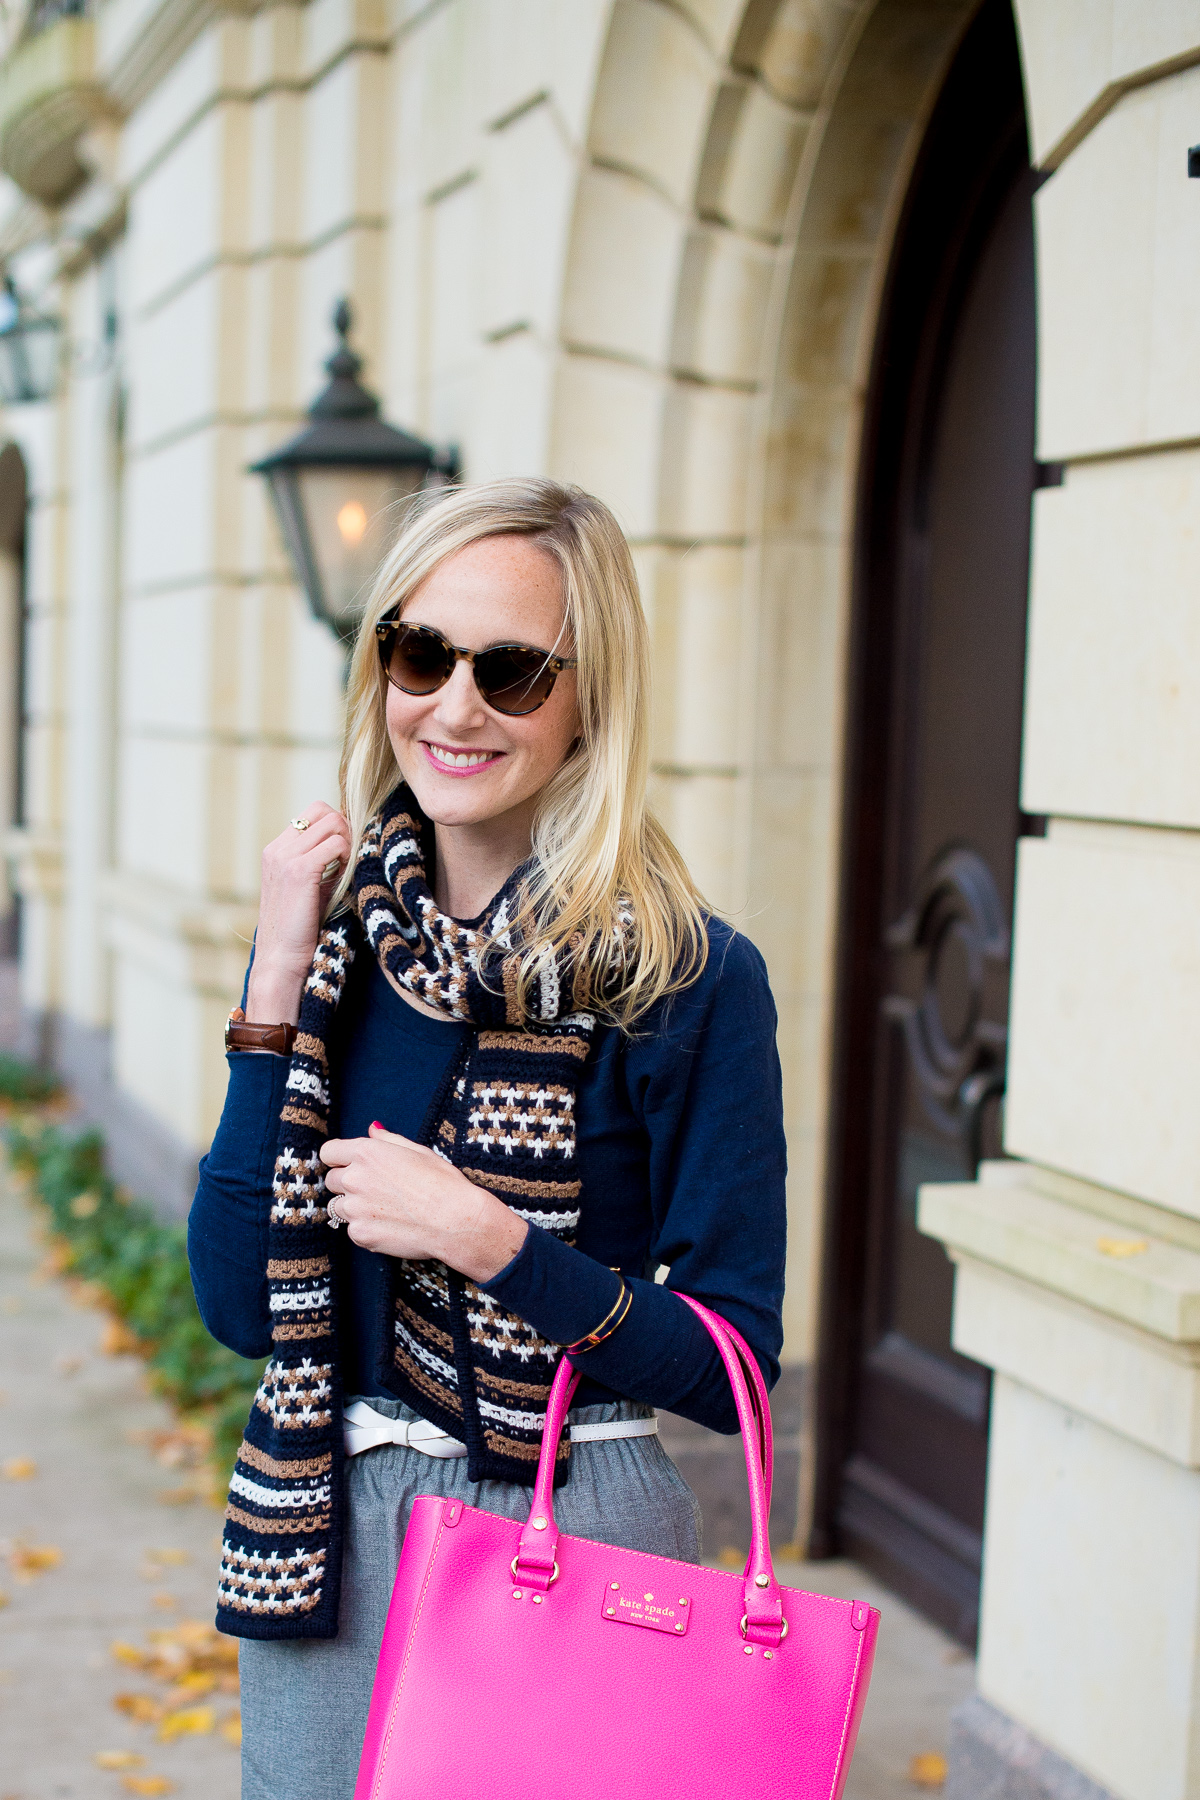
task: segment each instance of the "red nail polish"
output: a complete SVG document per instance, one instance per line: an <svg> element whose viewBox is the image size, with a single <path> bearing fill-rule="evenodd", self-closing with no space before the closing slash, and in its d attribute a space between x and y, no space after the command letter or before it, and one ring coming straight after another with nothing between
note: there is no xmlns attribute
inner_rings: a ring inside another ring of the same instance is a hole
<svg viewBox="0 0 1200 1800"><path fill-rule="evenodd" d="M385 1129L385 1128L380 1121L377 1120L372 1122L372 1129Z"/></svg>

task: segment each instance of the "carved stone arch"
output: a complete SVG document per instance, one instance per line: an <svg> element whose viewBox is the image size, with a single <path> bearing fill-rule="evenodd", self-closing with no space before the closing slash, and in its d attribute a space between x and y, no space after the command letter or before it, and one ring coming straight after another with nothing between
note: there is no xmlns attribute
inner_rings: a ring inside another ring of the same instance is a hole
<svg viewBox="0 0 1200 1800"><path fill-rule="evenodd" d="M799 1387L815 1353L833 995L847 640L861 417L880 303L894 232L925 123L976 0L677 0L615 0L597 81L566 260L550 455L552 471L598 491L614 505L635 546L655 638L655 800L704 889L765 951L777 1000L789 1128L791 1257L784 1356L795 1388L778 1396L792 1448L808 1430ZM793 1464L780 1481L776 1528L786 1539L804 1534L809 1506Z"/></svg>

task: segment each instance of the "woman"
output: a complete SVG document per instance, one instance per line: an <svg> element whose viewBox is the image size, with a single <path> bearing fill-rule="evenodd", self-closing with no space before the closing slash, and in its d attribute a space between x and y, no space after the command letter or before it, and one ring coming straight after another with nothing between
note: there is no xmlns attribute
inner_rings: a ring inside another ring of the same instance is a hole
<svg viewBox="0 0 1200 1800"><path fill-rule="evenodd" d="M771 1381L778 1375L784 1240L784 1151L774 1009L758 952L706 913L679 857L646 809L649 643L629 549L611 513L591 496L540 479L446 492L411 519L381 571L358 637L350 672L340 811L317 801L265 849L260 919L242 1006L230 1019L229 1094L189 1220L193 1279L202 1316L219 1340L250 1357L271 1353L231 1484L217 1622L242 1644L243 1800L350 1800L378 1649L411 1499L441 1493L516 1519L526 1516L548 1386L564 1346L584 1373L561 1466L560 1528L599 1541L699 1560L696 1502L656 1440L655 1405L727 1432L737 1428L727 1381L709 1336L673 1289L700 1297L743 1331Z"/></svg>

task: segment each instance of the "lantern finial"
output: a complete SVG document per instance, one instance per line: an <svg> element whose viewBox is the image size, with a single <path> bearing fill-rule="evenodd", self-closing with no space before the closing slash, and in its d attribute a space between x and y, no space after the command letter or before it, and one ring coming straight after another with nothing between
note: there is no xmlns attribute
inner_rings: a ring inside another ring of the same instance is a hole
<svg viewBox="0 0 1200 1800"><path fill-rule="evenodd" d="M297 435L251 467L267 479L289 557L315 614L326 621L345 643L352 639L376 568L400 527L409 500L422 486L457 479L457 456L382 421L379 400L358 379L364 363L347 342L354 317L348 298L338 300L331 319L339 343L325 365L329 382L309 408L307 424Z"/></svg>

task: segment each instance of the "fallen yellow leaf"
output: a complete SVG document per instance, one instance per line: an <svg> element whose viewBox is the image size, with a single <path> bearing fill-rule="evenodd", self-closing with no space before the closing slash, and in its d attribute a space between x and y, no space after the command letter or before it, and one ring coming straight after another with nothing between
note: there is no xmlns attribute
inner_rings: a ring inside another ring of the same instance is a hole
<svg viewBox="0 0 1200 1800"><path fill-rule="evenodd" d="M242 1739L242 1730L239 1710L228 1716L222 1723L220 1727L220 1735L235 1747L240 1746Z"/></svg>
<svg viewBox="0 0 1200 1800"><path fill-rule="evenodd" d="M0 1592L0 1608L3 1608L9 1604L9 1598L7 1594L1 1591Z"/></svg>
<svg viewBox="0 0 1200 1800"><path fill-rule="evenodd" d="M195 1666L195 1660L187 1650L178 1644L167 1643L158 1647L153 1655L149 1656L144 1666L151 1678L165 1682L177 1682Z"/></svg>
<svg viewBox="0 0 1200 1800"><path fill-rule="evenodd" d="M1149 1251L1150 1241L1144 1238L1132 1239L1125 1239L1108 1236L1103 1236L1097 1239L1096 1248L1104 1255L1118 1259L1123 1259L1139 1255Z"/></svg>
<svg viewBox="0 0 1200 1800"><path fill-rule="evenodd" d="M100 1349L103 1354L113 1356L136 1353L141 1347L141 1341L120 1319L110 1318L106 1324L100 1340Z"/></svg>
<svg viewBox="0 0 1200 1800"><path fill-rule="evenodd" d="M745 1560L745 1553L734 1546L725 1546L718 1553L716 1559L719 1565L726 1568L740 1568Z"/></svg>
<svg viewBox="0 0 1200 1800"><path fill-rule="evenodd" d="M180 1566L188 1564L191 1560L191 1553L186 1550L174 1548L153 1548L145 1552L148 1561L156 1562L163 1565Z"/></svg>
<svg viewBox="0 0 1200 1800"><path fill-rule="evenodd" d="M15 1457L7 1460L2 1466L3 1477L10 1481L20 1481L29 1479L37 1475L38 1469L37 1463L30 1457Z"/></svg>
<svg viewBox="0 0 1200 1800"><path fill-rule="evenodd" d="M147 1446L156 1459L165 1466L194 1468L202 1463L212 1447L212 1433L208 1427L195 1423L180 1422L165 1430L134 1429L126 1432L126 1440Z"/></svg>
<svg viewBox="0 0 1200 1800"><path fill-rule="evenodd" d="M133 1693L120 1693L113 1698L114 1708L126 1716L140 1723L156 1723L162 1718L164 1709L160 1703L148 1695Z"/></svg>
<svg viewBox="0 0 1200 1800"><path fill-rule="evenodd" d="M28 1578L58 1566L63 1561L63 1552L55 1546L29 1546L17 1544L10 1552L10 1563L20 1577Z"/></svg>
<svg viewBox="0 0 1200 1800"><path fill-rule="evenodd" d="M41 1262L28 1279L34 1284L40 1285L53 1278L59 1277L69 1270L72 1258L71 1246L64 1242L50 1244Z"/></svg>
<svg viewBox="0 0 1200 1800"><path fill-rule="evenodd" d="M216 1676L208 1671L196 1670L182 1676L172 1691L171 1699L178 1699L180 1703L190 1698L197 1698L210 1692L216 1687Z"/></svg>
<svg viewBox="0 0 1200 1800"><path fill-rule="evenodd" d="M110 1645L110 1653L118 1662L128 1666L142 1668L148 1659L147 1654L136 1646L120 1640L115 1640Z"/></svg>
<svg viewBox="0 0 1200 1800"><path fill-rule="evenodd" d="M908 1777L910 1783L923 1788L932 1789L939 1789L944 1785L947 1774L947 1762L945 1757L938 1753L927 1752L914 1755L910 1763Z"/></svg>
<svg viewBox="0 0 1200 1800"><path fill-rule="evenodd" d="M156 1497L159 1503L172 1506L187 1505L203 1497L203 1490L191 1483L177 1487L158 1490Z"/></svg>
<svg viewBox="0 0 1200 1800"><path fill-rule="evenodd" d="M162 1610L173 1610L177 1604L176 1597L168 1592L158 1592L152 1596L152 1605Z"/></svg>
<svg viewBox="0 0 1200 1800"><path fill-rule="evenodd" d="M163 1636L194 1648L202 1648L214 1651L232 1650L236 1657L237 1641L217 1632L216 1628L208 1620L184 1619Z"/></svg>
<svg viewBox="0 0 1200 1800"><path fill-rule="evenodd" d="M100 1768L116 1770L134 1768L143 1766L146 1760L144 1756L135 1752L124 1750L112 1750L96 1752L93 1761Z"/></svg>
<svg viewBox="0 0 1200 1800"><path fill-rule="evenodd" d="M126 1776L122 1784L124 1790L131 1794L141 1796L164 1796L174 1792L174 1784L163 1776L150 1776L146 1777Z"/></svg>
<svg viewBox="0 0 1200 1800"><path fill-rule="evenodd" d="M210 1706L199 1706L166 1713L159 1726L158 1737L161 1742L170 1742L184 1735L205 1735L213 1731L216 1721L215 1709Z"/></svg>
<svg viewBox="0 0 1200 1800"><path fill-rule="evenodd" d="M85 1219L94 1215L100 1204L99 1196L95 1193L89 1191L78 1194L70 1203L69 1210L72 1216L77 1219Z"/></svg>

